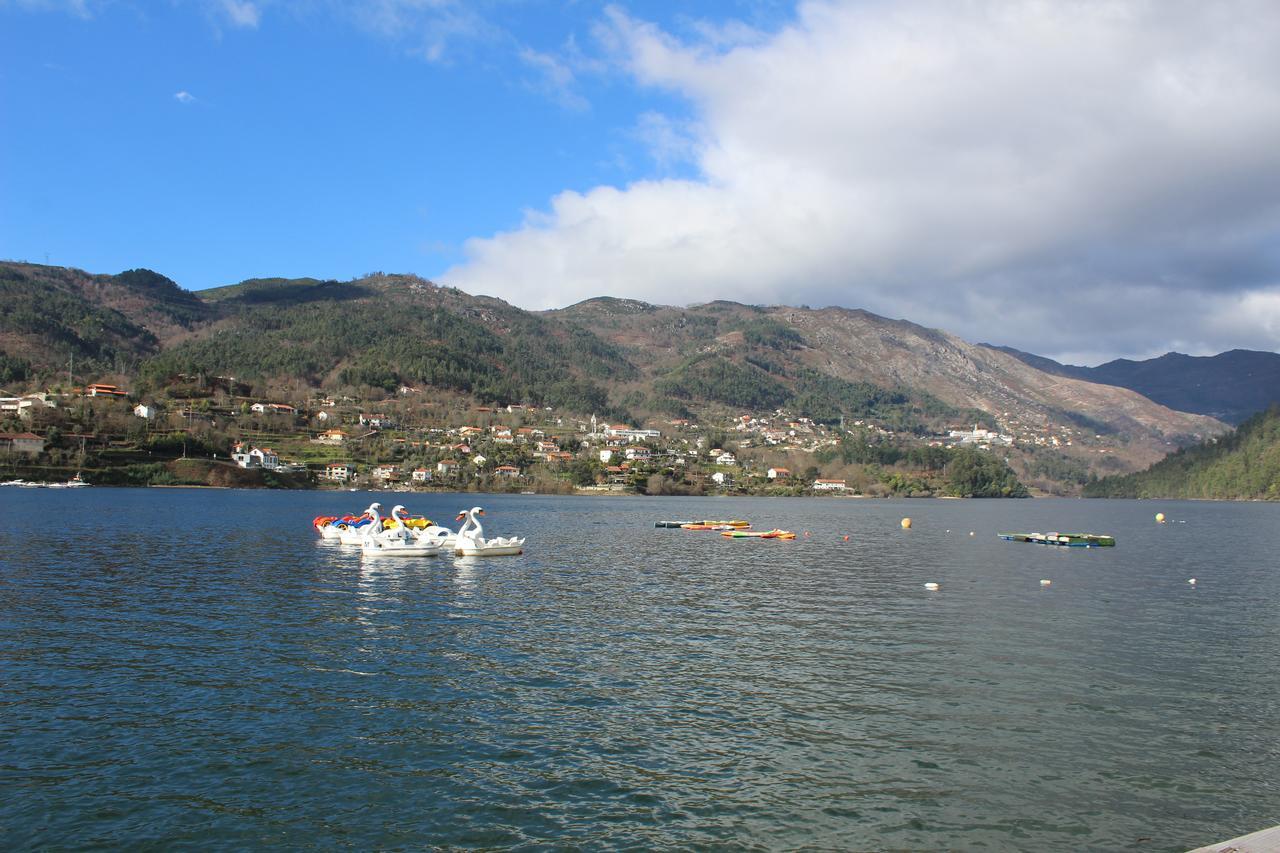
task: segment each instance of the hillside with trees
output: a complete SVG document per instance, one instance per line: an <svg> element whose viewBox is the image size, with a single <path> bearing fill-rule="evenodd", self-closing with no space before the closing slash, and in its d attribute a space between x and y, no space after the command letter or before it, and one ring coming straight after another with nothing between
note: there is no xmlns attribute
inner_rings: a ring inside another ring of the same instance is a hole
<svg viewBox="0 0 1280 853"><path fill-rule="evenodd" d="M1273 407L1248 419L1232 432L1191 447L1180 449L1144 471L1118 476L1107 477L1087 484L1083 490L1086 497L1160 498L1167 499L1245 499L1280 500L1280 406Z"/></svg>

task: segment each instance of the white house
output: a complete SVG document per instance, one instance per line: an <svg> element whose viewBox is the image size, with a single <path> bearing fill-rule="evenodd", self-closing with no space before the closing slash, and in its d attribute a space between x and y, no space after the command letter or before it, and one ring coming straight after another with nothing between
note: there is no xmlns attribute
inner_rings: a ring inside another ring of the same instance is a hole
<svg viewBox="0 0 1280 853"><path fill-rule="evenodd" d="M638 461L647 461L651 459L651 451L648 447L642 446L633 446L626 448L624 455L627 460Z"/></svg>
<svg viewBox="0 0 1280 853"><path fill-rule="evenodd" d="M599 451L599 458L601 463L607 465L611 463L614 451L610 449L603 449Z"/></svg>
<svg viewBox="0 0 1280 853"><path fill-rule="evenodd" d="M436 467L436 471L443 476L450 476L455 474L459 471L460 465L456 460L442 460L437 463Z"/></svg>
<svg viewBox="0 0 1280 853"><path fill-rule="evenodd" d="M791 473L789 469L782 467L777 467L773 468L769 468L767 472L767 478L771 480L786 479L790 477Z"/></svg>
<svg viewBox="0 0 1280 853"><path fill-rule="evenodd" d="M348 464L330 464L325 467L324 479L339 482L346 482L355 476L355 471L354 467Z"/></svg>
<svg viewBox="0 0 1280 853"><path fill-rule="evenodd" d="M157 409L154 405L144 404L139 404L133 408L133 414L138 417L148 420L154 419L158 413Z"/></svg>
<svg viewBox="0 0 1280 853"><path fill-rule="evenodd" d="M722 471L718 471L711 474L711 479L719 486L723 487L732 486L733 482L732 475Z"/></svg>
<svg viewBox="0 0 1280 853"><path fill-rule="evenodd" d="M393 465L381 465L374 468L372 474L374 478L383 481L388 481L398 479L399 473L397 466Z"/></svg>
<svg viewBox="0 0 1280 853"><path fill-rule="evenodd" d="M291 415L296 413L296 409L292 405L273 403L266 403L258 402L250 406L250 410L255 413L272 414L284 414Z"/></svg>
<svg viewBox="0 0 1280 853"><path fill-rule="evenodd" d="M318 443L338 445L343 444L348 436L343 430L337 429L331 429L320 434L314 441Z"/></svg>
<svg viewBox="0 0 1280 853"><path fill-rule="evenodd" d="M242 444L236 444L233 449L232 458L241 468L263 468L269 470L275 470L281 467L278 455L269 448L257 448Z"/></svg>
<svg viewBox="0 0 1280 853"><path fill-rule="evenodd" d="M737 460L733 453L726 451L718 455L715 459L716 464L728 466L732 466L737 464Z"/></svg>
<svg viewBox="0 0 1280 853"><path fill-rule="evenodd" d="M661 432L657 430L636 429L625 425L610 425L605 428L604 432L607 437L628 440L655 440L661 438Z"/></svg>
<svg viewBox="0 0 1280 853"><path fill-rule="evenodd" d="M816 479L812 488L816 491L844 491L847 487L846 481L842 479Z"/></svg>
<svg viewBox="0 0 1280 853"><path fill-rule="evenodd" d="M520 476L520 471L518 467L507 465L499 466L493 470L496 476L508 478L515 478Z"/></svg>
<svg viewBox="0 0 1280 853"><path fill-rule="evenodd" d="M420 467L415 469L412 473L411 477L414 482L424 483L428 481L432 478L432 473L429 469Z"/></svg>

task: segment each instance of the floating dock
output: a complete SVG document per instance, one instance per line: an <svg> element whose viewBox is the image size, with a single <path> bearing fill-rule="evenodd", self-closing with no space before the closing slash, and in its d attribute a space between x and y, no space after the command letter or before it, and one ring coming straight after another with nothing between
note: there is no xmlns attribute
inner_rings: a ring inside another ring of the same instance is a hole
<svg viewBox="0 0 1280 853"><path fill-rule="evenodd" d="M1048 533L999 533L998 536L1003 540L1055 546L1078 547L1114 547L1116 543L1114 536L1082 533L1066 533L1050 532Z"/></svg>
<svg viewBox="0 0 1280 853"><path fill-rule="evenodd" d="M1188 853L1274 853L1280 849L1280 825L1222 842L1197 848Z"/></svg>

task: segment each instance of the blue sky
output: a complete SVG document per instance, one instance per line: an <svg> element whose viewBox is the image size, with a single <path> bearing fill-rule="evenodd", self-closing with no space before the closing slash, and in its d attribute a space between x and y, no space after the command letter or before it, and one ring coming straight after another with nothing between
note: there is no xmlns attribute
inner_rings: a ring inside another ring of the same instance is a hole
<svg viewBox="0 0 1280 853"><path fill-rule="evenodd" d="M1280 43L1280 8L1271 0L1123 0L1058 4L1027 0L764 0L620 3L572 0L0 0L0 256L112 272L145 265L194 290L260 276L351 278L370 271L411 272L533 309L558 307L601 294L679 305L712 300L861 308L1079 363L1163 353L1280 348Z"/></svg>
<svg viewBox="0 0 1280 853"><path fill-rule="evenodd" d="M260 275L353 277L372 270L410 271L434 277L460 260L463 240L512 227L556 193L679 171L681 165L656 162L638 132L638 118L649 110L680 115L679 99L631 83L592 55L603 3L402 4L393 21L378 22L380 3L343 9L318 3L86 2L0 3L0 111L8 118L0 147L0 256L110 272L147 265L196 290ZM646 14L676 29L700 17L698 3L646 4ZM766 4L706 3L707 8L765 20L778 13ZM547 65L572 50L580 53L572 80L550 78ZM233 9L254 10L237 23Z"/></svg>

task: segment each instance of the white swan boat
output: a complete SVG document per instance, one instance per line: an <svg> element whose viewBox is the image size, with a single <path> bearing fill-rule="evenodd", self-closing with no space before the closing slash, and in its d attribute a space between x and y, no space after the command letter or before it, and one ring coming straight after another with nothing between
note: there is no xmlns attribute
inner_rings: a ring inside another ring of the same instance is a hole
<svg viewBox="0 0 1280 853"><path fill-rule="evenodd" d="M457 533L454 554L461 556L498 556L523 554L524 537L497 537L486 540L479 517L485 513L480 506L458 513L457 520L467 519Z"/></svg>
<svg viewBox="0 0 1280 853"><path fill-rule="evenodd" d="M383 529L375 504L371 509L374 522L366 526L362 544L362 552L364 556L381 556L414 557L436 556L442 552L444 537L424 535L433 528L417 529L411 528L405 523L407 519L400 514L405 511L405 507L398 505L391 510L391 517L397 521L397 525L390 529Z"/></svg>

